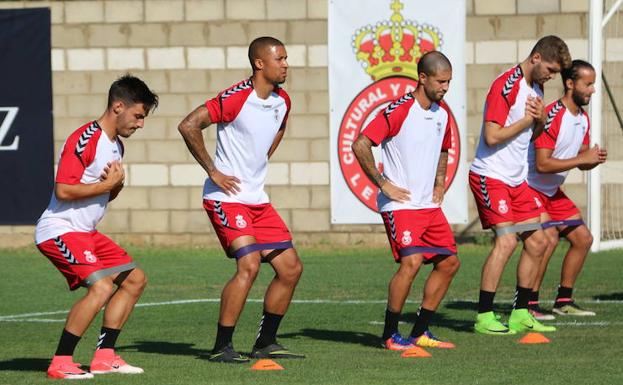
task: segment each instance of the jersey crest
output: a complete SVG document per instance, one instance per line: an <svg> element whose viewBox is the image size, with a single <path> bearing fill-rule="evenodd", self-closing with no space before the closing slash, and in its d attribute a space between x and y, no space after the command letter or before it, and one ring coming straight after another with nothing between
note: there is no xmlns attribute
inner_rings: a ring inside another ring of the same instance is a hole
<svg viewBox="0 0 623 385"><path fill-rule="evenodd" d="M498 203L498 211L503 214L509 213L508 212L509 208L508 208L506 200L501 199Z"/></svg>
<svg viewBox="0 0 623 385"><path fill-rule="evenodd" d="M86 261L90 263L95 263L97 260L97 258L93 255L91 251L87 250L85 250L83 254L84 254Z"/></svg>
<svg viewBox="0 0 623 385"><path fill-rule="evenodd" d="M235 216L236 221L236 225L237 227L242 229L247 227L247 223L244 219L244 217L240 214L239 214Z"/></svg>
<svg viewBox="0 0 623 385"><path fill-rule="evenodd" d="M535 205L536 203L537 208L541 208L542 206L542 204L538 197L534 197Z"/></svg>
<svg viewBox="0 0 623 385"><path fill-rule="evenodd" d="M403 232L403 236L401 240L403 245L407 246L407 245L411 244L412 241L411 232L407 230Z"/></svg>

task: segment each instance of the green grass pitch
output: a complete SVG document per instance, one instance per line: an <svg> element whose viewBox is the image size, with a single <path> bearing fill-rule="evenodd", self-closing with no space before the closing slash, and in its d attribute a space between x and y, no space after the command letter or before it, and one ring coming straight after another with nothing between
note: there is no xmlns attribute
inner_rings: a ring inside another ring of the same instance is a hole
<svg viewBox="0 0 623 385"><path fill-rule="evenodd" d="M118 340L117 349L128 362L143 367L147 373L134 376L113 374L95 377L92 384L405 384L623 384L623 367L621 359L623 336L623 262L620 250L591 254L577 284L575 297L579 304L597 312L597 316L584 318L558 317L554 322L560 331L548 335L552 341L544 345L519 345L519 337L483 336L472 333L481 266L489 249L481 246L459 245L462 266L430 328L435 334L456 344L457 348L450 351L428 349L433 358L401 358L399 353L379 349L388 281L396 267L387 249L363 249L300 248L299 252L306 267L292 304L279 332L279 341L294 351L307 354L307 360L279 361L286 371L258 372L250 370L250 365L233 366L209 363L205 358L213 343L218 313L220 290L236 267L217 250L129 249L135 259L147 272L149 282L145 293ZM34 249L0 252L3 279L0 283L0 384L50 384L44 373L63 326L64 313L82 292L68 293L63 277ZM249 352L257 330L263 292L272 276L270 266L264 265L234 335L234 345L242 352ZM496 299L497 308L506 320L515 286L516 253L507 268ZM421 298L421 287L431 267L422 267L403 313L402 333L408 334ZM544 282L541 298L546 308L550 308L558 281L562 255L566 247L564 243L554 256ZM75 359L88 366L101 324L100 315L77 347Z"/></svg>

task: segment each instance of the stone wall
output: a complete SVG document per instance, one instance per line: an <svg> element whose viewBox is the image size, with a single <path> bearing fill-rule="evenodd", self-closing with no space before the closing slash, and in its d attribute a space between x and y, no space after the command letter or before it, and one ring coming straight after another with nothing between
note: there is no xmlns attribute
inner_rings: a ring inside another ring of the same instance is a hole
<svg viewBox="0 0 623 385"><path fill-rule="evenodd" d="M327 0L121 0L117 1L0 1L0 8L25 7L50 7L52 16L52 58L55 149L57 153L68 134L87 121L101 116L106 103L106 93L111 82L127 70L144 79L160 96L160 107L146 121L146 126L126 142L126 186L118 199L114 201L99 228L124 243L190 246L216 245L217 241L201 205L201 188L205 175L187 150L177 130L178 123L186 114L217 92L250 74L246 53L248 43L256 36L272 35L286 42L291 69L286 87L291 96L293 107L285 137L270 164L267 189L272 200L300 243L385 243L385 234L379 225L331 225L330 220L329 162L329 108L327 70ZM538 37L555 33L567 41L574 57L587 58L588 0L467 0L467 40L465 44L467 67L468 123L467 158L472 159L479 135L484 98L491 81L502 71L525 57ZM0 226L0 247L20 246L32 243L33 226ZM586 199L584 177L580 172L571 172L568 191L584 207ZM623 39L605 39L607 61L623 61ZM546 101L552 100L561 93L560 80L556 79L546 86ZM623 93L622 71L619 65L612 86L620 100ZM207 147L213 152L215 144L215 129L206 129ZM473 200L469 195L470 220L476 219Z"/></svg>

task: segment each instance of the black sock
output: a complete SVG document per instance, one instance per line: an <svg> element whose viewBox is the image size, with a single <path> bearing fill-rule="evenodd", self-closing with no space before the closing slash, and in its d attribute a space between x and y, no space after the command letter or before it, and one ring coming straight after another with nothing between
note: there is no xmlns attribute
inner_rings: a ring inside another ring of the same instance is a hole
<svg viewBox="0 0 623 385"><path fill-rule="evenodd" d="M484 313L488 312L493 311L493 302L496 292L492 292L481 290L480 289L479 300L478 309L478 313Z"/></svg>
<svg viewBox="0 0 623 385"><path fill-rule="evenodd" d="M69 332L64 329L61 336L55 355L60 356L73 356L74 351L76 346L82 337L77 336Z"/></svg>
<svg viewBox="0 0 623 385"><path fill-rule="evenodd" d="M416 338L422 335L428 328L431 319L435 311L426 309L421 307L418 312L418 316L410 335L410 337Z"/></svg>
<svg viewBox="0 0 623 385"><path fill-rule="evenodd" d="M539 291L532 291L529 298L528 307L530 309L534 309L538 308L539 304Z"/></svg>
<svg viewBox="0 0 623 385"><path fill-rule="evenodd" d="M218 324L216 341L214 346L213 351L219 351L231 342L235 326L222 326L220 323Z"/></svg>
<svg viewBox="0 0 623 385"><path fill-rule="evenodd" d="M562 304L569 302L572 297L573 289L574 288L559 286L558 289L558 293L556 299L555 305L562 306ZM564 301L558 301L562 299Z"/></svg>
<svg viewBox="0 0 623 385"><path fill-rule="evenodd" d="M384 328L382 339L384 342L388 339L394 334L398 332L398 326L400 317L400 313L394 312L386 308Z"/></svg>
<svg viewBox="0 0 623 385"><path fill-rule="evenodd" d="M539 291L531 291L530 300L530 302L534 302L538 303L539 301Z"/></svg>
<svg viewBox="0 0 623 385"><path fill-rule="evenodd" d="M104 327L102 327L101 330L97 345L97 349L114 349L116 341L121 331L120 329L115 329Z"/></svg>
<svg viewBox="0 0 623 385"><path fill-rule="evenodd" d="M279 315L268 312L264 310L262 318L260 324L257 338L254 345L255 348L261 349L271 344L276 343L276 338L277 330L282 319L284 315Z"/></svg>
<svg viewBox="0 0 623 385"><path fill-rule="evenodd" d="M516 286L516 291L515 298L513 306L513 309L527 309L530 296L531 296L531 289L518 286Z"/></svg>

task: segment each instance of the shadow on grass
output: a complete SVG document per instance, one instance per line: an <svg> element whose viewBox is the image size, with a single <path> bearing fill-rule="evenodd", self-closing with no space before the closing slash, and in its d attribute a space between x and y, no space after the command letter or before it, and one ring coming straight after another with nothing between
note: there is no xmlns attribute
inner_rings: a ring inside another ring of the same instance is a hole
<svg viewBox="0 0 623 385"><path fill-rule="evenodd" d="M434 315L430 323L430 328L433 333L435 328L439 327L446 328L459 332L464 332L473 333L473 328L474 320L471 319L467 320L449 318L445 316L445 314L441 312L434 313ZM404 313L402 316L401 321L410 323L412 325L414 324L417 318L417 312L413 312L411 313ZM404 329L403 332L407 332L411 329ZM406 335L407 333L402 334Z"/></svg>
<svg viewBox="0 0 623 385"><path fill-rule="evenodd" d="M4 361L0 361L0 371L22 371L45 372L50 364L50 358L15 358L10 360Z"/></svg>
<svg viewBox="0 0 623 385"><path fill-rule="evenodd" d="M307 337L316 340L329 341L341 343L357 344L363 346L381 348L381 341L380 334L378 335L362 332L331 330L305 328L295 333L280 334L279 338L288 338Z"/></svg>
<svg viewBox="0 0 623 385"><path fill-rule="evenodd" d="M470 301L451 301L441 305L445 308L456 310L462 310L474 312L474 319L475 317L475 313L478 309L478 303ZM508 303L499 303L494 305L494 311L502 313L509 313L512 309L512 304Z"/></svg>
<svg viewBox="0 0 623 385"><path fill-rule="evenodd" d="M593 299L598 300L623 300L623 292L616 292L618 293L602 294L593 296Z"/></svg>
<svg viewBox="0 0 623 385"><path fill-rule="evenodd" d="M178 355L201 356L206 356L210 354L209 350L194 348L195 344L189 343L180 343L157 341L139 341L132 345L116 347L116 351L136 351L144 353L153 353L167 355Z"/></svg>
<svg viewBox="0 0 623 385"><path fill-rule="evenodd" d="M446 309L466 311L471 313L468 319L459 319L447 317L441 309L435 313L430 323L432 330L436 327L444 327L459 332L463 332L472 333L475 320L478 308L478 303L470 301L452 301L442 305L442 309ZM494 305L494 311L499 314L503 315L508 315L512 310L512 304L504 303ZM417 312L412 312L410 313L403 313L401 321L413 324L417 318Z"/></svg>

